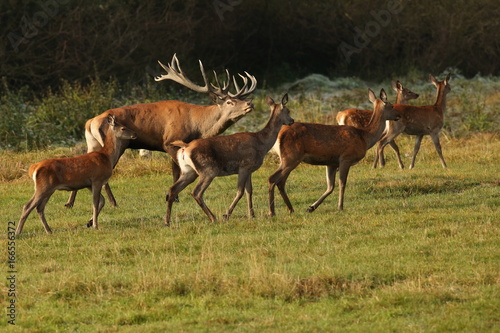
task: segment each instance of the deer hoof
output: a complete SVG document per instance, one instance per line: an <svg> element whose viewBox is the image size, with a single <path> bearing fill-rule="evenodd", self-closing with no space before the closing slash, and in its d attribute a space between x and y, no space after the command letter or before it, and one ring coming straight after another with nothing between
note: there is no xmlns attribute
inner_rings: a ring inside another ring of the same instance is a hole
<svg viewBox="0 0 500 333"><path fill-rule="evenodd" d="M86 225L88 228L92 227L93 225L93 221L91 218Z"/></svg>
<svg viewBox="0 0 500 333"><path fill-rule="evenodd" d="M225 214L223 216L223 220L228 220L230 216L231 215Z"/></svg>
<svg viewBox="0 0 500 333"><path fill-rule="evenodd" d="M63 206L65 206L65 208L70 209L73 207L73 203L67 203Z"/></svg>
<svg viewBox="0 0 500 333"><path fill-rule="evenodd" d="M308 213L310 213L314 211L315 209L315 207L311 206L309 206L307 210Z"/></svg>

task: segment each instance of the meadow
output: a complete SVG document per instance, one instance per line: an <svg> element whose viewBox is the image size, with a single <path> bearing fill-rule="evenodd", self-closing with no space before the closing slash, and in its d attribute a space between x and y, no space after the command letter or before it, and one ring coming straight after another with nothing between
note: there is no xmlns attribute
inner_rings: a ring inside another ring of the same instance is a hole
<svg viewBox="0 0 500 333"><path fill-rule="evenodd" d="M46 208L47 221L55 233L46 235L35 211L29 218L22 233L15 241L15 263L16 325L9 325L7 315L0 320L0 327L15 332L150 332L167 331L190 332L306 332L494 332L500 330L500 266L499 244L500 198L500 136L498 132L498 102L498 78L479 78L469 84L463 78L452 82L445 127L440 138L449 168L442 168L430 139L425 137L414 170L398 169L393 152L386 148L387 166L382 169L371 169L374 151L370 150L364 160L352 168L348 179L344 211L337 211L338 188L313 214L305 209L322 194L326 187L324 167L301 165L290 176L287 188L296 213L289 214L279 196L276 203L276 217L267 217L267 178L279 165L277 158L269 153L263 166L253 175L255 219L247 219L245 199L237 206L230 220L211 223L189 194L192 185L180 194L180 202L174 205L171 228L164 228L165 194L172 182L168 157L156 151L151 158L141 158L133 150L122 156L111 182L119 207L106 206L100 216L100 230L88 229L85 225L91 214L90 191L80 191L73 209L64 208L69 192L55 193ZM371 84L351 79L325 83L320 76L312 80L298 81L286 88L292 97L289 107L295 120L333 123L335 111L354 106L368 107L366 85L377 91L382 87L389 91L389 83ZM8 253L8 220L17 223L23 206L33 194L33 184L25 172L31 163L50 157L75 155L84 151L84 143L72 147L53 146L31 151L3 151L0 163L0 214L5 227L0 244ZM220 218L235 195L236 176L215 179L205 194L206 202ZM255 130L261 127L268 114L261 90L255 98L256 110L232 127L230 131ZM414 104L424 104L433 101L435 92L426 80L414 81L402 82L422 96ZM413 137L401 136L397 140L407 166L413 149ZM0 297L3 308L7 307L12 298L9 294L10 283L6 278ZM284 88L269 91L274 98L283 93ZM9 277L8 259L4 257L4 275Z"/></svg>

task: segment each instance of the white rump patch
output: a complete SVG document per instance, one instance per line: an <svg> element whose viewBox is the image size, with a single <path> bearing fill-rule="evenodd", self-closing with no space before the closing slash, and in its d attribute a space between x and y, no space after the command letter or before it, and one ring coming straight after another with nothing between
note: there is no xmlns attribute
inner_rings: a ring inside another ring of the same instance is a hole
<svg viewBox="0 0 500 333"><path fill-rule="evenodd" d="M177 153L177 159L179 163L179 167L180 167L182 173L190 173L194 171L198 174L198 171L197 171L191 158L190 157L190 151L187 151L186 148L180 148Z"/></svg>

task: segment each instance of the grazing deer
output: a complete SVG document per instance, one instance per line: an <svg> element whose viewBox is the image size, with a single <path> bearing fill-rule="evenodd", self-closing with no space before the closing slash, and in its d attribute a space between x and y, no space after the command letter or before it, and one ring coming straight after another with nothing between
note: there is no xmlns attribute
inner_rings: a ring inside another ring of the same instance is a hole
<svg viewBox="0 0 500 333"><path fill-rule="evenodd" d="M220 84L215 73L216 85L208 82L202 62L198 61L205 85L200 86L189 80L181 70L177 57L174 55L171 63L167 65L159 63L167 73L156 77L155 81L171 80L199 93L209 94L215 103L214 105L203 106L172 100L126 106L109 110L87 121L85 128L85 134L88 150L90 152L99 150L104 144L108 115L114 115L118 121L137 133L137 139L122 147L118 153L120 157L127 148L142 149L157 151L164 151L164 146L173 151L167 151L172 157L176 154L168 144L176 140L187 142L200 138L215 136L221 133L248 113L253 110L253 103L244 99L255 90L257 82L255 77L245 72L245 76L239 74L243 81L241 89L233 75L233 82L236 90L234 94L229 91L231 83L229 73L226 69L227 79ZM105 190L112 205L116 207L116 202L108 184L105 184ZM66 205L68 209L72 207L77 193L73 191ZM174 181L179 177L179 167L172 161Z"/></svg>
<svg viewBox="0 0 500 333"><path fill-rule="evenodd" d="M295 123L291 126L284 126L278 135L276 149L280 158L280 165L277 171L269 177L269 216L275 216L274 189L276 185L290 213L294 212L293 208L285 190L285 184L290 173L302 162L314 165L326 165L327 191L306 210L312 213L334 189L336 172L338 168L340 176L338 209L343 210L344 192L350 167L360 161L365 155L367 150L375 144L383 131L386 120L396 120L400 117L393 109L392 104L388 103L385 91L381 89L379 100L369 88L369 98L374 106L373 118L366 128L360 128L344 125L328 125L309 123Z"/></svg>
<svg viewBox="0 0 500 333"><path fill-rule="evenodd" d="M101 189L111 176L115 163L119 157L120 149L127 144L129 140L135 139L136 135L133 131L123 126L117 122L115 116L109 115L107 119L108 127L103 147L99 150L75 157L50 159L31 165L29 169L29 175L33 178L35 185L35 192L33 196L24 207L17 229L16 234L21 234L25 221L35 207L47 233L53 233L46 221L44 211L46 205L53 193L57 190L75 191L84 188L88 188L92 191L93 205L93 215L87 226L93 226L96 230L98 226L98 216L104 205L104 198L101 194Z"/></svg>
<svg viewBox="0 0 500 333"><path fill-rule="evenodd" d="M352 109L347 110L338 112L336 119L339 125L348 125L360 128L367 126L374 112L370 110ZM409 89L403 86L398 79L398 81L392 83L392 87L396 92L396 100L395 104L406 104L409 100L416 99L420 96ZM404 167L397 144L393 140L389 143L396 153L399 165L401 169ZM399 122L388 120L386 123L386 127L382 137L386 133L394 130L393 128L399 125ZM376 168L377 160L380 160L381 167L385 165L385 160L382 153L379 158L378 154L373 166L373 168Z"/></svg>
<svg viewBox="0 0 500 333"><path fill-rule="evenodd" d="M249 132L195 140L187 144L180 141L176 141L170 144L181 148L177 152L177 157L181 171L180 177L169 190L166 198L167 203L166 226L169 226L173 201L182 190L199 176L200 178L192 193L193 197L212 222L217 220L203 200L203 194L215 177L238 174L237 194L223 218L228 219L236 205L246 191L248 206L248 217L254 217L252 201L252 185L251 176L262 164L265 156L275 142L282 125L290 125L294 122L287 107L288 95L285 94L280 104L275 104L272 98L268 96L266 100L271 109L270 119L263 129L254 133Z"/></svg>
<svg viewBox="0 0 500 333"><path fill-rule="evenodd" d="M443 81L438 81L431 75L429 75L430 80L437 89L437 95L435 104L426 106L416 106L401 104L395 104L393 108L401 114L401 120L386 131L377 146L377 158L375 161L374 168L378 159L383 163L383 150L386 145L391 143L399 134L404 133L416 136L415 144L410 169L414 167L416 156L418 152L424 135L430 135L440 159L443 167L447 167L446 163L442 154L442 150L439 138L439 134L444 123L444 114L446 107L446 96L452 90L449 84L450 78L449 73ZM403 168L401 161L399 166Z"/></svg>

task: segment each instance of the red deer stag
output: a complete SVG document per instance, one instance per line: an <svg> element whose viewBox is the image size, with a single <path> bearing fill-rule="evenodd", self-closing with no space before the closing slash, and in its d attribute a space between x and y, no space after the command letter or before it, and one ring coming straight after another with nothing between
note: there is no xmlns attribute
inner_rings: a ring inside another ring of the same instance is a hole
<svg viewBox="0 0 500 333"><path fill-rule="evenodd" d="M177 151L177 157L181 171L180 177L170 189L166 198L167 202L166 227L170 224L172 204L179 193L199 176L200 178L192 193L193 197L213 223L217 219L203 200L203 194L215 177L238 174L237 194L223 218L228 219L236 205L246 191L248 206L248 217L254 217L252 202L252 185L251 176L262 164L265 156L275 142L282 125L293 125L293 120L290 116L290 112L286 105L289 96L285 94L280 104L275 104L271 97L267 97L266 101L271 109L270 119L263 129L254 133L242 133L196 140L186 144L180 141L176 141L170 144L182 148Z"/></svg>
<svg viewBox="0 0 500 333"><path fill-rule="evenodd" d="M336 173L339 169L339 194L338 209L343 210L344 192L350 167L360 161L365 155L367 150L375 144L383 131L386 120L397 120L399 116L393 109L387 98L385 91L381 89L379 100L369 88L369 98L374 106L373 116L369 125L363 129L345 125L328 125L309 123L295 123L291 126L286 126L281 129L275 146L281 162L277 171L269 177L269 216L275 216L274 189L276 185L290 213L294 211L285 189L286 182L290 173L302 162L314 165L326 165L327 191L306 210L312 213L334 189Z"/></svg>
<svg viewBox="0 0 500 333"><path fill-rule="evenodd" d="M431 75L429 75L430 80L437 89L437 95L435 104L426 106L416 106L401 104L395 104L394 109L400 113L401 119L397 124L386 131L377 146L377 156L375 164L379 158L383 158L383 150L387 144L390 144L399 134L404 133L416 136L414 150L410 166L410 170L414 167L416 156L420 148L421 142L424 135L430 135L443 167L447 167L446 163L442 154L442 150L439 138L439 135L444 123L444 114L446 107L446 96L452 90L449 84L450 78L449 73L443 81L438 81Z"/></svg>
<svg viewBox="0 0 500 333"><path fill-rule="evenodd" d="M210 95L215 104L207 106L195 105L175 100L161 101L153 103L131 105L109 110L87 121L85 128L85 135L89 152L100 150L104 142L107 125L107 115L114 115L118 121L137 133L137 139L122 147L119 156L123 154L126 148L145 149L156 151L164 151L164 147L173 141L178 140L189 142L195 139L215 136L221 133L248 113L253 110L253 103L244 99L255 90L257 82L255 77L245 72L245 76L239 74L243 81L243 86L239 87L233 75L234 86L236 90L234 94L229 91L231 82L229 73L226 69L227 80L220 84L214 71L217 86L208 82L202 62L199 63L204 85L200 86L189 80L181 69L177 58L175 54L170 64L166 65L158 62L167 73L156 77L155 81L171 80L199 93L205 93ZM105 184L105 190L112 205L116 207L116 202L108 184ZM173 160L172 165L174 181L179 177L179 169ZM65 206L72 207L77 193L73 192ZM172 156L176 153L173 151L167 151Z"/></svg>
<svg viewBox="0 0 500 333"><path fill-rule="evenodd" d="M367 126L374 112L370 110L352 109L347 110L338 112L336 119L339 125L348 125L360 128ZM392 81L392 86L396 93L396 100L395 104L404 104L413 99L416 99L420 96L404 86L399 81L393 82ZM396 153L400 169L404 169L404 165L400 155L399 148L395 142L391 141L389 143ZM399 126L399 122L388 120L386 123L386 127L382 136L389 131L394 131L393 127ZM377 161L380 157L380 166L385 166L385 160L383 154L382 153L378 159L377 157L372 168L376 168Z"/></svg>
<svg viewBox="0 0 500 333"><path fill-rule="evenodd" d="M17 229L16 234L21 234L25 222L32 210L36 209L47 233L53 233L46 221L44 211L46 205L53 193L57 190L75 191L84 188L88 188L92 191L93 205L93 215L87 226L93 226L96 230L98 226L98 216L104 205L104 198L101 194L102 187L112 175L113 168L123 145L136 138L136 134L131 130L123 126L117 122L115 116L110 115L107 117L108 127L103 147L98 151L91 152L77 157L50 159L31 165L29 169L29 175L33 178L35 185L35 192L33 196L24 207Z"/></svg>

